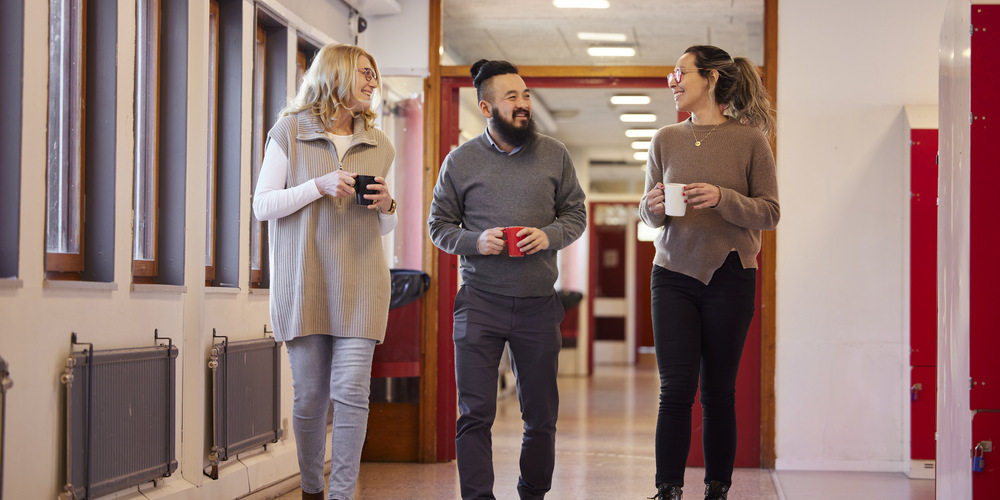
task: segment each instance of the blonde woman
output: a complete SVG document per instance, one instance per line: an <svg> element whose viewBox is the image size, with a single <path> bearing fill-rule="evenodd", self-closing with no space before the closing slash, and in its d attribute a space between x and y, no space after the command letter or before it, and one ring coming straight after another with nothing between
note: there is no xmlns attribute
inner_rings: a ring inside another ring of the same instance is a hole
<svg viewBox="0 0 1000 500"><path fill-rule="evenodd" d="M772 128L769 99L756 66L747 58L734 58L718 47L702 45L688 48L678 61L669 79L677 110L692 113L688 120L661 128L652 138L646 176L646 193L640 203L640 217L648 226L663 228L654 242L656 250L651 278L652 327L661 387L655 442L657 500L680 500L691 437L691 416L695 393L700 383L703 417L706 499L725 500L731 485L736 447L735 383L743 347L754 311L757 258L762 230L774 229L780 217L774 159L766 135ZM666 215L663 183L682 183L688 210L681 216Z"/></svg>
<svg viewBox="0 0 1000 500"><path fill-rule="evenodd" d="M395 205L385 179L396 152L384 134L374 126L373 102L378 98L380 78L373 56L355 45L333 44L322 47L307 71L298 94L269 133L265 154L252 205L257 219L268 221L271 320L276 339L286 343L293 379L293 428L296 441L303 499L352 499L359 471L360 457L367 427L370 376L374 347L384 340L390 296L390 277L380 238L396 226ZM326 497L323 478L327 413L330 404L334 407L331 472ZM361 174L374 176L373 193L364 195L372 204L360 205L355 198L356 177Z"/></svg>

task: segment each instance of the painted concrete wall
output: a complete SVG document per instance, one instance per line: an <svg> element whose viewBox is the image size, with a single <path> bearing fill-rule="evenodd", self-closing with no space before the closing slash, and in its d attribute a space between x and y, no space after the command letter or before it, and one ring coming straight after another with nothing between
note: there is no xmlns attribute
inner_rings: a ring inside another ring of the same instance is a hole
<svg viewBox="0 0 1000 500"><path fill-rule="evenodd" d="M908 409L908 331L903 327L909 311L904 258L908 253L907 228L909 200L908 139L904 105L937 103L938 94L938 39L945 8L945 0L851 0L833 3L813 0L779 2L777 162L782 215L777 234L776 464L779 469L859 470L902 471L909 465L905 420Z"/></svg>
<svg viewBox="0 0 1000 500"><path fill-rule="evenodd" d="M131 286L134 73L135 47L135 1L117 0L117 71L113 78L117 96L115 119L115 281L109 286L70 285L46 282L44 274L45 190L48 2L25 1L24 79L23 94L22 145L19 266L17 279L0 282L0 313L6 324L0 339L0 353L8 363L14 385L7 395L4 476L4 498L55 498L64 484L63 430L64 390L59 378L70 350L71 331L100 350L154 345L153 331L171 338L180 351L177 361L176 452L180 470L156 486L142 485L145 494L154 498L235 498L298 474L290 423L292 392L287 357L282 353L281 411L284 418L284 438L264 451L223 462L217 482L204 476L209 440L208 367L213 328L233 341L263 337L270 328L267 291L249 289L250 145L251 64L244 64L242 164L247 166L241 181L239 289L204 288L206 182L207 62L204 51L208 38L208 0L189 0L189 64L185 260L185 286ZM298 33L318 44L347 40L349 9L339 0L309 1L262 0L265 6L288 24L291 50ZM255 2L239 0L243 8L243 60L251 62ZM118 498L142 498L134 488Z"/></svg>

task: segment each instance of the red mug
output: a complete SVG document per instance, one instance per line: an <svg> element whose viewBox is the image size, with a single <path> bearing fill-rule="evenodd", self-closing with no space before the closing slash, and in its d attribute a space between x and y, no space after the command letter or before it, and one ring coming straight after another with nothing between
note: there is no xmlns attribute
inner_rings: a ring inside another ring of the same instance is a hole
<svg viewBox="0 0 1000 500"><path fill-rule="evenodd" d="M509 256L514 257L521 257L525 255L517 245L521 241L521 237L517 237L517 233L523 229L521 226L503 227L504 236Z"/></svg>

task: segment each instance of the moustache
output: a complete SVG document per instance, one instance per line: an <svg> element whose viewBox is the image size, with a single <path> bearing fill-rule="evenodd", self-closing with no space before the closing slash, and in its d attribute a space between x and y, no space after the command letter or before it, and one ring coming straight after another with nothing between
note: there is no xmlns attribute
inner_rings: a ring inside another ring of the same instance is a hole
<svg viewBox="0 0 1000 500"><path fill-rule="evenodd" d="M514 119L518 117L518 116L522 116L528 119L531 119L531 112L527 109L522 108L518 109L515 109L512 114L512 119Z"/></svg>

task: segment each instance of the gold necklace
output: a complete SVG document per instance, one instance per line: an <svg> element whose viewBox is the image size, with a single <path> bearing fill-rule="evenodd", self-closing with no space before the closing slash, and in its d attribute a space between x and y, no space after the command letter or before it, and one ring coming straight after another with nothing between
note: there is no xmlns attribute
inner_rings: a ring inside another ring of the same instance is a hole
<svg viewBox="0 0 1000 500"><path fill-rule="evenodd" d="M721 122L714 127L706 136L699 140L695 134L693 127L693 121L689 122L689 123L692 134L695 140L695 146L698 147L701 145L702 141L706 140L723 122Z"/></svg>

